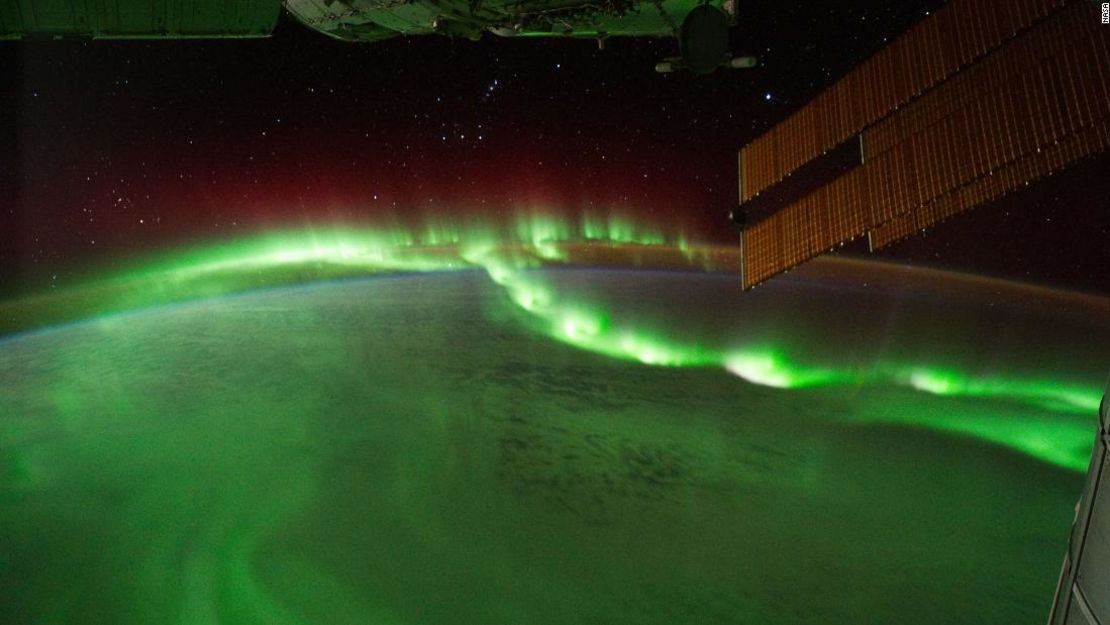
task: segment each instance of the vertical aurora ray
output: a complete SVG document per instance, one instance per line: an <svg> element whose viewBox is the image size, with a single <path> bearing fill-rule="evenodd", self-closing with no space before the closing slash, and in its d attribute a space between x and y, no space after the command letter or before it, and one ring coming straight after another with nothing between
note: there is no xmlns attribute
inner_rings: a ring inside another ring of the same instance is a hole
<svg viewBox="0 0 1110 625"><path fill-rule="evenodd" d="M290 282L381 272L428 272L482 269L500 289L533 330L561 343L604 356L661 367L718 367L752 384L788 390L835 386L886 385L944 397L985 399L1038 409L1044 416L1027 418L1020 427L978 423L976 417L922 414L881 419L986 440L1067 468L1081 471L1087 463L1083 450L1089 422L1072 430L1061 423L1078 415L1093 419L1099 403L1098 390L1063 380L973 375L954 366L938 366L931 363L878 360L863 365L831 362L807 363L794 356L786 346L756 341L733 345L679 339L665 327L644 325L632 320L617 321L605 305L555 287L540 268L574 262L568 246L584 244L617 248L626 257L657 249L677 249L689 269L709 270L709 255L695 250L683 234L668 236L658 229L620 217L585 216L578 225L537 212L522 213L506 225L433 219L422 227L340 228L270 234L231 243L194 249L153 263L143 263L130 272L100 282L99 288L109 294L90 313L112 312Z"/></svg>

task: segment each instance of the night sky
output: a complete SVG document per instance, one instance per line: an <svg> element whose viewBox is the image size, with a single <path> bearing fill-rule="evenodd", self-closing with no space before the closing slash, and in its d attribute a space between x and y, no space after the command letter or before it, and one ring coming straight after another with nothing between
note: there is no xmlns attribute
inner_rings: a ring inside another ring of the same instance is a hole
<svg viewBox="0 0 1110 625"><path fill-rule="evenodd" d="M676 50L674 40L610 40L604 51L588 40L504 40L488 34L480 43L426 36L361 45L335 42L284 17L272 39L232 41L0 43L0 257L0 297L62 284L90 265L107 267L133 253L232 234L305 224L372 222L375 216L463 215L494 217L537 205L561 214L614 210L664 224L680 224L700 240L731 244L736 238L725 216L736 201L736 150L801 105L940 3L871 0L852 3L743 3L732 46L734 53L757 55L762 67L700 77L654 74L653 65ZM1104 156L882 252L888 258L1105 293L1110 291L1110 159ZM860 243L845 248L848 253L864 253Z"/></svg>

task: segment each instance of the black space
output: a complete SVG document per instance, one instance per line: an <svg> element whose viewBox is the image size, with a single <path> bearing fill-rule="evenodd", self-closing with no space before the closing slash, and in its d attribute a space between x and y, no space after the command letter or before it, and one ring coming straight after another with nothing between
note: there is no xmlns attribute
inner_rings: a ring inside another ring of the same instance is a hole
<svg viewBox="0 0 1110 625"><path fill-rule="evenodd" d="M602 51L592 41L483 38L479 43L426 36L355 45L332 41L285 17L270 40L230 41L0 43L0 264L0 293L38 289L88 263L110 264L119 253L157 247L238 229L257 230L277 221L359 216L381 210L500 210L530 196L549 203L608 204L654 219L679 219L708 240L726 243L734 236L726 216L736 201L736 152L941 3L870 0L848 3L743 2L732 51L759 56L761 67L699 77L655 74L653 64L676 50L672 40L610 40ZM883 257L1095 292L1110 292L1110 179L1104 156L882 251ZM866 253L855 243L847 253Z"/></svg>

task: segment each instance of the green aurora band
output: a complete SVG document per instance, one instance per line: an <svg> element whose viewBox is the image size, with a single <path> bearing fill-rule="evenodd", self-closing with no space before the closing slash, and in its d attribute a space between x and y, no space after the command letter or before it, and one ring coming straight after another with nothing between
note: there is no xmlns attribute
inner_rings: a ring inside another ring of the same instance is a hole
<svg viewBox="0 0 1110 625"><path fill-rule="evenodd" d="M1089 457L1091 427L1101 399L1096 389L1059 380L975 377L959 369L912 362L873 362L866 370L802 363L780 346L763 344L717 347L682 341L654 328L614 323L610 310L556 289L537 268L574 263L568 250L573 246L622 247L625 255L660 249L676 251L689 270L714 271L708 247L693 246L685 238L620 217L584 217L576 223L534 212L502 225L460 220L430 220L420 229L397 224L379 228L343 227L262 234L236 241L203 246L134 264L130 269L72 287L64 293L96 292L72 318L83 318L293 282L387 272L434 272L481 269L501 288L532 329L562 343L597 354L660 367L719 367L753 384L787 390L834 385L887 384L940 396L993 399L1034 409L1028 413L1040 415L1005 422L975 418L966 411L943 414L906 414L894 423L981 439L1016 450L1053 465L1076 471L1085 470ZM1091 420L1069 418L1065 415L1087 415Z"/></svg>

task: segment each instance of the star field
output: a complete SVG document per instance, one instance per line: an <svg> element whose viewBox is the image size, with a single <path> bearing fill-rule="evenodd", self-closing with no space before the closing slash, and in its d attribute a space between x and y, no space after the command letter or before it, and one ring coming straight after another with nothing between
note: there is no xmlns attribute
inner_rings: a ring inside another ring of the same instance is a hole
<svg viewBox="0 0 1110 625"><path fill-rule="evenodd" d="M735 150L786 116L940 3L893 3L875 0L844 5L745 3L732 42L733 53L756 55L759 68L718 72L708 77L654 74L654 63L676 51L673 40L610 40L603 51L591 40L507 40L488 35L477 43L422 36L363 45L336 43L285 18L268 41L48 42L0 44L0 111L0 137L8 137L0 182L2 219L0 291L35 290L89 262L111 262L119 255L213 236L286 224L353 221L385 214L462 212L492 215L536 204L571 211L602 208L680 221L702 239L730 243L734 236L724 217L736 201ZM952 224L889 251L896 257L1096 290L1105 277L1106 253L1090 242L1075 243L1078 220L1104 239L1109 229L1097 192L1082 201L1058 188L1026 199L1033 211L1060 216L1029 219L1027 208L1010 205L959 220L972 228L1011 228L1024 256L1003 240L991 255ZM1034 240L1070 241L1074 258L1047 262L1030 252Z"/></svg>

